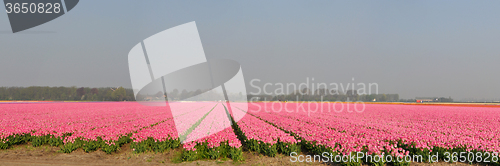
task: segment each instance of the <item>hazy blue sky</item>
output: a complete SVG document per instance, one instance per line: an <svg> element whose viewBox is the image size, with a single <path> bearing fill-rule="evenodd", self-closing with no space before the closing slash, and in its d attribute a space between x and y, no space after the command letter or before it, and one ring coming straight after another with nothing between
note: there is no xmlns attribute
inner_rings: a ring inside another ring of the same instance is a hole
<svg viewBox="0 0 500 166"><path fill-rule="evenodd" d="M169 28L192 21L196 21L207 58L226 58L240 62L247 82L253 79L274 83L305 82L307 77L315 77L315 82L336 83L351 83L354 76L356 83L378 83L380 93L399 93L401 98L413 98L419 96L450 96L456 99L471 98L500 98L500 79L499 75L500 49L500 1L309 1L141 1L108 0L104 1L90 1L82 0L72 11L53 21L19 34L12 34L6 12L0 12L0 86L81 86L92 87L115 86L131 87L128 69L127 56L131 48L145 38ZM249 93L256 90L247 84Z"/></svg>

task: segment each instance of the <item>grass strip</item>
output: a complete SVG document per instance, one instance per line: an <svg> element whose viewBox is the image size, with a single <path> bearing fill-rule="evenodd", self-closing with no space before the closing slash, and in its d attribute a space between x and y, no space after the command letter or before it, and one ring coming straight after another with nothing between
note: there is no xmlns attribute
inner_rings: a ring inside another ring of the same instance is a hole
<svg viewBox="0 0 500 166"><path fill-rule="evenodd" d="M186 138L195 128L199 126L204 119L211 113L218 104L216 104L213 108L200 119L187 130L185 134L180 136L179 139L180 139L182 143Z"/></svg>

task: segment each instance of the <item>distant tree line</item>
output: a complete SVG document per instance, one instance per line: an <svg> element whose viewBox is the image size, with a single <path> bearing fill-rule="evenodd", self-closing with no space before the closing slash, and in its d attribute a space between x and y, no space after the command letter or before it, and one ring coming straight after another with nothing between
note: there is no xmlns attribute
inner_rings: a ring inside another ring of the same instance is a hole
<svg viewBox="0 0 500 166"><path fill-rule="evenodd" d="M416 99L400 99L399 102L416 102Z"/></svg>
<svg viewBox="0 0 500 166"><path fill-rule="evenodd" d="M135 101L133 89L127 89L122 87L116 88L106 87L108 88L68 87L45 87L33 86L31 87L0 87L0 100L23 100L46 101ZM274 96L270 95L247 95L248 100L255 101L344 101L383 102L416 102L416 99L399 99L399 94L358 94L356 90L349 90L345 93L329 90L319 89L314 92L308 89L303 89L303 90L284 95L278 95ZM184 90L180 92L176 89L173 92L169 93L168 100L174 101L201 94L201 90L190 92ZM443 97L439 98L435 98L436 102L453 102L452 97L446 98ZM166 97L166 95L160 92L153 97L159 98Z"/></svg>
<svg viewBox="0 0 500 166"><path fill-rule="evenodd" d="M78 88L73 86L74 87L45 87L33 86L31 87L0 87L0 100L25 100L48 101L134 101L134 94L132 89L127 89L122 87L116 88L94 88L82 87Z"/></svg>
<svg viewBox="0 0 500 166"><path fill-rule="evenodd" d="M433 97L433 101L423 101L426 102L455 102L453 101L455 100L450 97L447 98L443 97L436 98L438 97L434 98ZM401 99L398 101L403 102L418 102L416 101L420 99L418 99Z"/></svg>
<svg viewBox="0 0 500 166"><path fill-rule="evenodd" d="M248 99L254 101L340 101L344 102L347 101L351 101L356 102L354 101L372 102L376 101L377 102L395 102L399 101L399 94L358 94L357 90L348 90L345 94L339 91L323 89L318 89L314 91L314 92L306 88L305 89L296 91L292 93L284 95L278 95L274 96L268 95L248 95Z"/></svg>
<svg viewBox="0 0 500 166"><path fill-rule="evenodd" d="M441 97L437 99L439 103L440 102L454 102L454 101L451 97L447 98L443 97Z"/></svg>

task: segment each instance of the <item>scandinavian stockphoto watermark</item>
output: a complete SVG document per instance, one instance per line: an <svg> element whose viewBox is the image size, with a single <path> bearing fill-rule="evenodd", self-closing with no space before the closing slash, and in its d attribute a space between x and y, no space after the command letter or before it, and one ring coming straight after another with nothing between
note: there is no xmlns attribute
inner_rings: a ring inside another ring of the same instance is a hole
<svg viewBox="0 0 500 166"><path fill-rule="evenodd" d="M306 77L305 82L299 83L273 83L268 82L264 83L259 79L252 79L250 82L250 86L256 91L252 91L248 94L255 95L259 95L263 94L268 95L284 95L288 94L297 93L303 95L337 95L342 94L355 93L361 95L379 94L378 88L379 88L378 83L368 83L360 82L356 83L354 77L352 78L352 82L345 83L329 82L331 83L323 82L315 82L315 78ZM262 86L262 87L258 85L256 84L262 84Z"/></svg>
<svg viewBox="0 0 500 166"><path fill-rule="evenodd" d="M300 155L293 151L290 155L290 162L303 162L310 163L314 162L333 163L333 162L338 163L342 163L340 162L346 163L350 162L352 163L363 162L367 163L392 162L423 162L423 155L407 155L403 156L403 155L395 157L391 155L387 155L383 154L379 155L369 155L366 151L365 153L361 152L353 153L347 155L337 154L326 152L324 152L320 155ZM429 158L433 160L438 161L437 155L429 155Z"/></svg>
<svg viewBox="0 0 500 166"><path fill-rule="evenodd" d="M265 111L270 112L278 112L285 111L290 113L295 112L306 112L309 117L313 113L322 112L320 113L331 112L339 113L344 112L354 113L352 112L361 113L366 109L365 102L359 100L360 96L374 95L378 95L379 91L379 85L375 83L354 82L355 78L350 79L352 82L345 83L329 82L331 83L321 82L315 82L315 78L306 77L305 82L299 83L277 83L263 82L259 79L253 79L249 82L252 89L249 94L253 96L249 101L261 101L265 102L270 101L274 101L269 104L263 106L253 103L249 103L256 108L251 110L253 112Z"/></svg>
<svg viewBox="0 0 500 166"><path fill-rule="evenodd" d="M53 20L65 14L70 11L78 4L79 0L4 0L5 7L10 23L13 33L15 33L29 29L43 24Z"/></svg>
<svg viewBox="0 0 500 166"><path fill-rule="evenodd" d="M499 154L496 152L491 153L489 152L475 152L467 151L469 152L462 151L464 152L445 152L441 155L439 152L431 154L425 156L421 155L400 155L396 156L383 154L373 154L371 155L366 152L361 152L353 153L346 155L324 152L320 155L300 155L295 152L290 152L290 162L303 162L310 163L314 162L333 163L333 162L338 163L346 163L350 162L353 163L361 162L370 163L379 163L404 162L408 163L413 162L423 162L427 161L431 163L435 163L439 161L450 162L457 163L455 162L470 163L495 163L499 161ZM439 157L443 155L443 159Z"/></svg>
<svg viewBox="0 0 500 166"><path fill-rule="evenodd" d="M363 113L366 108L365 102L360 101L354 102L348 102L350 101L344 102L339 101L331 102L326 102L316 101L306 102L300 101L292 102L286 101L288 102L270 102L267 104L262 105L252 102L248 104L255 109L250 109L250 112L255 113L262 112L260 111L279 113L279 112L298 113L307 113L307 116L311 117L314 113L340 113L344 112L349 113Z"/></svg>
<svg viewBox="0 0 500 166"><path fill-rule="evenodd" d="M218 114L214 111L222 111L222 115L232 112L232 119L237 123L246 113L248 108L246 88L241 68L238 62L225 59L206 59L195 21L185 24L174 27L158 33L140 42L132 48L128 55L129 69L134 94L137 102L147 106L155 106L168 107L171 111L181 143L190 142L210 135L231 126L231 123L212 123L218 119L210 119L204 120L206 116L199 115ZM209 108L197 109L193 110L193 103L209 103ZM197 126L211 126L210 132L198 132ZM217 105L225 109L214 109ZM231 111L237 109L243 111ZM228 120L229 114L224 120Z"/></svg>

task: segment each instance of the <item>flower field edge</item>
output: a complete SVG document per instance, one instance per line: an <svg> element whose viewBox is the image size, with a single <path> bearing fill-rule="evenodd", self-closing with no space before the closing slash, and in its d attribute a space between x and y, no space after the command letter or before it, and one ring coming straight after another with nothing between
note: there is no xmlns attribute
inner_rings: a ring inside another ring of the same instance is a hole
<svg viewBox="0 0 500 166"><path fill-rule="evenodd" d="M134 153L142 153L150 151L158 153L161 153L166 151L170 149L174 149L179 147L181 143L179 139L168 139L164 141L159 141L155 140L151 137L149 137L149 138L140 142L132 142L130 146Z"/></svg>
<svg viewBox="0 0 500 166"><path fill-rule="evenodd" d="M184 161L194 161L200 159L211 159L230 158L234 161L242 161L243 159L243 150L241 147L237 148L235 147L231 147L228 142L223 142L220 146L212 148L208 147L208 143L204 142L205 143L196 143L196 145L191 149L183 149L181 156L183 162Z"/></svg>
<svg viewBox="0 0 500 166"><path fill-rule="evenodd" d="M56 137L51 135L39 136L31 136L31 134L17 134L6 138L6 142L0 140L0 149L6 149L13 145L19 145L31 142L33 146L37 146L48 145L62 148L60 152L69 153L81 147L87 153L100 149L108 154L119 150L122 145L131 142L130 135L121 137L118 141L103 141L101 138L96 141L85 141L78 138L72 142L68 142L63 145L64 137ZM182 156L183 161L192 161L200 159L217 159L227 157L239 162L243 160L242 152L243 148L238 148L230 147L228 143L224 142L218 147L209 149L206 143L198 144L195 146L195 150L187 150L183 149ZM179 140L154 141L151 137L139 143L132 142L131 148L135 149L134 152L138 153L150 151L163 153L165 150L178 148L180 144ZM464 148L447 149L440 147L436 147L432 148L432 152L428 150L422 150L410 147L413 145L403 144L401 140L396 143L403 149L410 152L409 155L420 155L424 156L424 162L430 162L426 156L439 154L439 158L444 158L444 152L462 152ZM260 142L252 139L244 142L244 146L253 151L257 151L265 155L275 154L279 151L286 156L285 150L278 150L287 144L280 142L271 146L271 148L263 148L270 145L261 142L262 146L255 145ZM306 150L320 156L324 152L328 152L332 154L338 154L340 153L321 145L317 145L314 141L305 141L294 133L290 132L291 135L296 137L302 142L295 147L299 150ZM341 165L359 165L365 161L366 157L357 162L340 162ZM388 163L396 165L407 165L410 163L393 161ZM379 165L387 162L382 161L378 163L366 163L372 165ZM498 162L489 164L500 165ZM365 148L362 152L367 152ZM65 134L66 137L71 134ZM294 148L288 148L289 151ZM472 151L474 153L481 151ZM294 145L288 144L289 147ZM240 135L245 138L243 134Z"/></svg>
<svg viewBox="0 0 500 166"><path fill-rule="evenodd" d="M48 145L56 147L59 147L61 152L66 153L70 153L80 148L88 153L98 150L99 148L104 152L108 154L115 152L121 148L124 144L131 143L131 147L135 153L147 152L148 151L159 152L163 152L170 149L174 149L180 146L180 141L177 139L168 139L164 141L156 141L152 138L136 143L130 138L131 134L126 135L121 137L115 141L110 141L104 140L100 137L97 138L97 140L86 140L79 137L73 140L66 140L67 136L69 136L72 134L66 134L62 137L57 137L52 135L34 136L30 134L23 134L21 135L17 134L9 137L0 142L0 149L8 149L14 145L20 145L24 144L31 143L33 147L36 147L44 145Z"/></svg>

